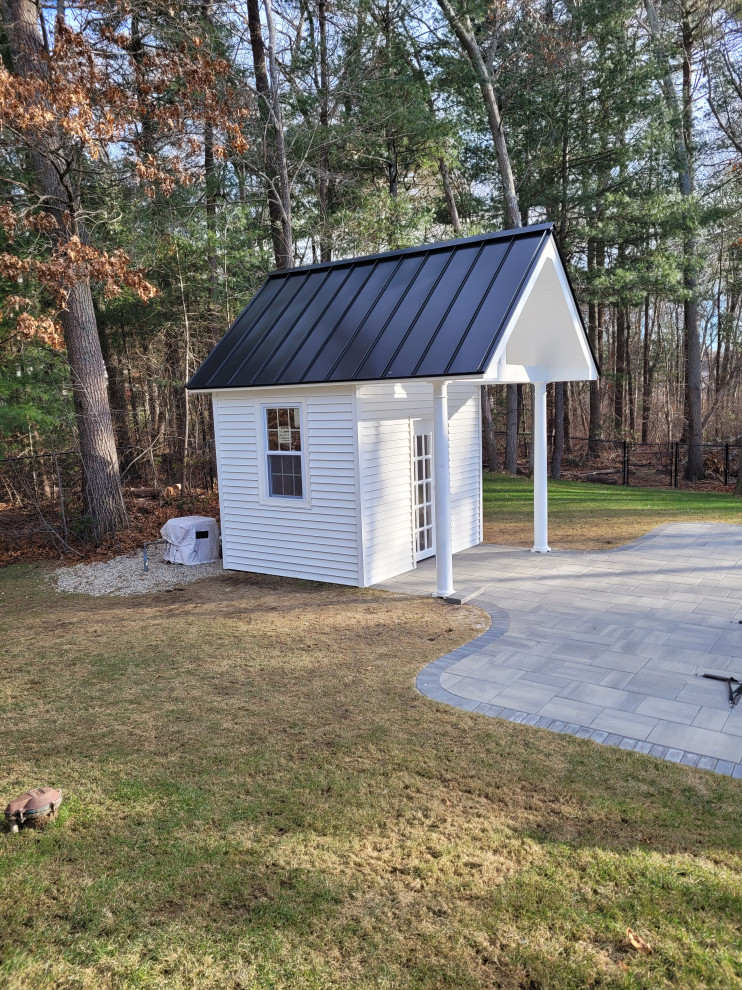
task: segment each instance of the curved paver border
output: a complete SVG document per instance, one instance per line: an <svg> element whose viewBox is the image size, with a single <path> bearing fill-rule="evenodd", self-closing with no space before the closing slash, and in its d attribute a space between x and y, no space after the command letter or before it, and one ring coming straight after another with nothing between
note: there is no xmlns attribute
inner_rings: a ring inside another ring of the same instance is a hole
<svg viewBox="0 0 742 990"><path fill-rule="evenodd" d="M441 678L450 668L471 656L486 656L488 648L496 643L508 632L510 625L509 615L505 610L494 605L483 596L477 596L469 602L486 611L492 621L488 630L468 643L425 666L416 676L416 686L421 695L460 709L581 738L601 744L650 755L671 762L708 770L720 774L742 779L742 764L681 749L666 746L574 723L508 708L499 707L496 703L480 702L455 695L441 685ZM623 547L602 551L560 551L562 555L613 554L635 550L684 524L662 524ZM722 526L730 524L706 524L713 526Z"/></svg>

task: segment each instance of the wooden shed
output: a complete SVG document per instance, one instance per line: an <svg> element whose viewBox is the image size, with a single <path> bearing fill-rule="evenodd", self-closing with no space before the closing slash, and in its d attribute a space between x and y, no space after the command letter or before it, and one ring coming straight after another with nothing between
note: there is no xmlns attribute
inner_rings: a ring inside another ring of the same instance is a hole
<svg viewBox="0 0 742 990"><path fill-rule="evenodd" d="M597 368L574 296L549 224L375 255L273 272L186 386L193 392L210 392L213 399L224 567L365 587L413 568L422 558L436 554L437 595L453 595L452 554L482 541L482 471L479 385L487 383L535 382L534 439L534 552L548 552L546 489L546 384L550 381L596 379Z"/></svg>

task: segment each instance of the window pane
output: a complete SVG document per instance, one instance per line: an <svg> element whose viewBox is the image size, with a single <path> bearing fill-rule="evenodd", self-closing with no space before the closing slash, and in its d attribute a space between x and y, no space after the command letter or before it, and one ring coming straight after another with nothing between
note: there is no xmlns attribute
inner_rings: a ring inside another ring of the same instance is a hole
<svg viewBox="0 0 742 990"><path fill-rule="evenodd" d="M430 453L430 434L425 434L423 439L424 441L424 452L426 455Z"/></svg>
<svg viewBox="0 0 742 990"><path fill-rule="evenodd" d="M270 496L282 496L285 494L284 489L283 476L278 469L278 458L269 457L270 479Z"/></svg>
<svg viewBox="0 0 742 990"><path fill-rule="evenodd" d="M275 451L279 449L278 442L278 433L277 429L268 429L268 449L271 451Z"/></svg>
<svg viewBox="0 0 742 990"><path fill-rule="evenodd" d="M268 429L276 429L278 424L277 421L277 410L273 408L268 408L270 409L266 409L266 420Z"/></svg>
<svg viewBox="0 0 742 990"><path fill-rule="evenodd" d="M289 424L288 420L288 416L289 410L285 408L278 409L278 423L279 427L288 428Z"/></svg>
<svg viewBox="0 0 742 990"><path fill-rule="evenodd" d="M300 412L298 407L292 407L290 410L290 426L294 429L298 430L300 427Z"/></svg>
<svg viewBox="0 0 742 990"><path fill-rule="evenodd" d="M299 429L294 429L292 428L290 432L291 436L290 441L290 449L296 451L301 451L301 434Z"/></svg>
<svg viewBox="0 0 742 990"><path fill-rule="evenodd" d="M268 458L269 472L269 495L274 496L301 498L303 494L301 467L301 458L296 456L276 454L270 454Z"/></svg>

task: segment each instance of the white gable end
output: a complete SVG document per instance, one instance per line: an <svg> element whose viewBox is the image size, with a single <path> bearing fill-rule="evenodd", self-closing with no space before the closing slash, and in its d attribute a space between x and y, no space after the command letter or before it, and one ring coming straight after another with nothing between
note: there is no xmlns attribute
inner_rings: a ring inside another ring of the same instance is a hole
<svg viewBox="0 0 742 990"><path fill-rule="evenodd" d="M518 304L512 314L484 377L489 382L541 382L597 379L598 371L587 343L579 314L559 255L552 237L545 245Z"/></svg>

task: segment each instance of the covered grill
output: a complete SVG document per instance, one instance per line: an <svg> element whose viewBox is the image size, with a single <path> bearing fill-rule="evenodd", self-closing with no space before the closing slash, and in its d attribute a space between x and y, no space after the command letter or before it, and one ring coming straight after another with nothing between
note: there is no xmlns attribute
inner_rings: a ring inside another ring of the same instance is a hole
<svg viewBox="0 0 742 990"><path fill-rule="evenodd" d="M191 516L189 517L173 518L167 521L161 530L161 537L167 541L165 556L167 562L188 565L196 565L218 560L220 555L218 527L215 519L209 517Z"/></svg>

